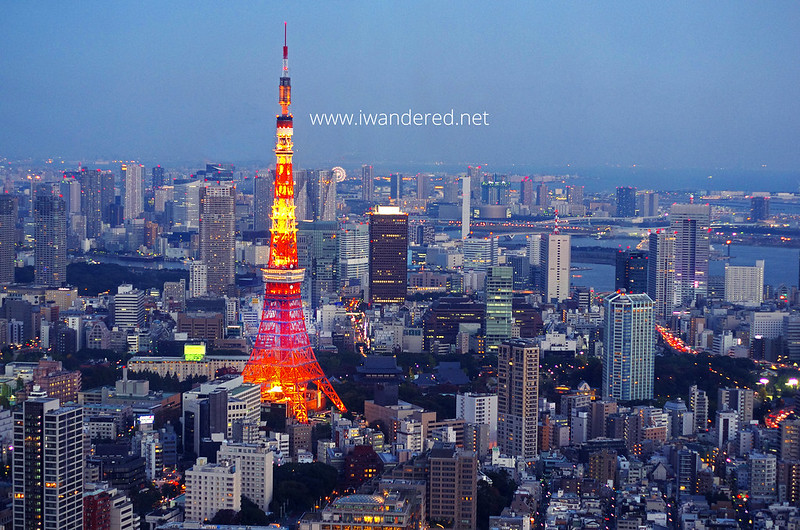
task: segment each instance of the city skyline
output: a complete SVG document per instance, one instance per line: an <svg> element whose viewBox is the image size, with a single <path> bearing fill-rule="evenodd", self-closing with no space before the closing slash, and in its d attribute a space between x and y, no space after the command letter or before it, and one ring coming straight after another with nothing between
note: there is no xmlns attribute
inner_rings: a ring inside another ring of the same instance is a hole
<svg viewBox="0 0 800 530"><path fill-rule="evenodd" d="M152 4L73 8L10 6L8 20L14 21L0 39L3 48L0 114L8 125L0 137L4 157L64 157L70 161L132 156L144 160L268 160L271 133L260 118L270 111L270 68L269 50L280 41L280 25L285 19L298 42L292 74L298 80L297 139L305 148L297 157L303 168L327 161L357 164L425 163L511 165L550 168L732 168L795 171L798 165L796 122L800 106L790 95L800 76L798 65L785 60L799 44L793 29L800 13L785 2L756 7L741 2L725 10L691 4L602 6L547 4L488 12L476 2L455 13L448 5L425 6L425 17L418 10L387 6L368 14L357 6L335 4L310 8L290 6L280 14L265 6L228 10L210 4L174 9ZM454 127L351 127L311 125L309 113L403 113L407 111L487 113L488 126ZM80 39L66 38L67 27L100 28ZM103 29L117 36L101 46ZM334 27L328 22L335 15L346 24ZM52 36L63 36L58 47L52 45ZM139 20L136 32L125 20ZM480 23L491 15L491 29Z"/></svg>

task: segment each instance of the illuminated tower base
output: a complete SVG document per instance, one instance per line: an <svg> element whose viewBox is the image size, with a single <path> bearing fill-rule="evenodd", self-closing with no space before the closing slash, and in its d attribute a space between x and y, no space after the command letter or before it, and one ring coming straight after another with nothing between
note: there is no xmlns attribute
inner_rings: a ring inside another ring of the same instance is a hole
<svg viewBox="0 0 800 530"><path fill-rule="evenodd" d="M255 345L243 374L245 382L262 384L262 401L286 403L287 415L301 422L308 422L308 410L316 407L316 396L311 385L315 385L317 390L324 392L337 408L342 411L346 409L319 365L311 347L304 319L300 291L304 270L296 269L291 271L266 269L264 275L267 283L262 316Z"/></svg>

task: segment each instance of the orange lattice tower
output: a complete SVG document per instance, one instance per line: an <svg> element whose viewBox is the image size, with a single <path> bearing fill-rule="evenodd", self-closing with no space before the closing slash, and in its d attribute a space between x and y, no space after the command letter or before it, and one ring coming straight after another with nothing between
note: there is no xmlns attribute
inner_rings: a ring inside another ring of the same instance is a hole
<svg viewBox="0 0 800 530"><path fill-rule="evenodd" d="M316 401L309 391L309 386L314 385L326 395L340 411L346 411L344 406L317 361L311 347L304 319L301 298L301 286L305 270L298 266L297 237L294 198L294 184L292 168L293 145L292 141L293 123L289 108L291 97L291 89L288 71L288 49L285 38L283 50L283 68L279 89L281 112L277 117L276 165L269 263L263 271L266 286L262 316L254 347L243 373L245 382L260 384L262 388L262 401L286 403L287 415L307 423L309 406Z"/></svg>

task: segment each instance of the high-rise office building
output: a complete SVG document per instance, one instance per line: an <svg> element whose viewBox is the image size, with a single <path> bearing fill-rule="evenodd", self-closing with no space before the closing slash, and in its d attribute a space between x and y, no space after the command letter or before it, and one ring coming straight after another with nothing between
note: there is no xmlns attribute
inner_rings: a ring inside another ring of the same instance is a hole
<svg viewBox="0 0 800 530"><path fill-rule="evenodd" d="M537 194L536 205L542 208L548 208L550 205L550 201L549 190L545 182L541 182L537 187Z"/></svg>
<svg viewBox="0 0 800 530"><path fill-rule="evenodd" d="M365 164L362 167L361 179L362 177L362 200L369 202L374 201L374 181L373 166Z"/></svg>
<svg viewBox="0 0 800 530"><path fill-rule="evenodd" d="M312 309L319 307L324 293L336 293L339 287L339 240L338 236L339 228L337 223L333 221L316 221L312 222L302 221L298 223L298 265L306 270L301 291L305 299L309 302Z"/></svg>
<svg viewBox="0 0 800 530"><path fill-rule="evenodd" d="M207 284L208 279L207 274L208 269L205 263L200 261L191 261L189 264L189 273L190 277L189 282L189 298L198 298L206 295L208 291Z"/></svg>
<svg viewBox="0 0 800 530"><path fill-rule="evenodd" d="M394 204L402 198L403 188L403 174L390 174L389 178L390 184L389 199L395 201Z"/></svg>
<svg viewBox="0 0 800 530"><path fill-rule="evenodd" d="M636 294L614 293L605 300L603 368L603 397L623 401L652 399L653 390L655 347L653 308L653 302L647 294Z"/></svg>
<svg viewBox="0 0 800 530"><path fill-rule="evenodd" d="M751 197L750 216L750 220L754 222L761 220L768 219L770 216L769 197L758 196L758 197Z"/></svg>
<svg viewBox="0 0 800 530"><path fill-rule="evenodd" d="M568 211L569 215L574 216L581 216L586 214L586 208L584 204L584 186L568 185L566 188Z"/></svg>
<svg viewBox="0 0 800 530"><path fill-rule="evenodd" d="M241 493L267 513L273 496L273 453L264 442L251 444L247 443L232 443L224 442L217 453L217 461L235 461L239 467L242 475L241 484Z"/></svg>
<svg viewBox="0 0 800 530"><path fill-rule="evenodd" d="M508 205L510 198L510 184L507 179L506 175L501 175L495 174L491 175L485 174L481 186L481 203L487 205Z"/></svg>
<svg viewBox="0 0 800 530"><path fill-rule="evenodd" d="M735 304L751 307L759 307L764 300L764 260L757 260L754 267L744 266L733 266L727 265L725 268L725 301Z"/></svg>
<svg viewBox="0 0 800 530"><path fill-rule="evenodd" d="M773 454L767 454L759 453L754 451L748 455L749 481L749 488L748 490L749 498L756 502L770 503L775 501L777 497L777 457Z"/></svg>
<svg viewBox="0 0 800 530"><path fill-rule="evenodd" d="M59 287L66 281L67 251L66 239L67 231L67 224L64 200L52 195L39 194L34 201L35 243L34 249L35 267L35 284Z"/></svg>
<svg viewBox="0 0 800 530"><path fill-rule="evenodd" d="M357 279L363 290L367 288L369 276L369 257L370 245L369 224L352 222L342 225L339 237L339 275L342 285L346 282L353 284Z"/></svg>
<svg viewBox="0 0 800 530"><path fill-rule="evenodd" d="M644 251L634 250L619 251L616 255L616 267L615 290L624 290L629 293L647 293L648 269L648 253Z"/></svg>
<svg viewBox="0 0 800 530"><path fill-rule="evenodd" d="M42 529L71 530L83 528L83 448L84 440L82 406L60 406L58 399L35 398L24 401L20 411L14 413L13 492L13 526L14 530Z"/></svg>
<svg viewBox="0 0 800 530"><path fill-rule="evenodd" d="M543 234L532 234L527 237L527 245L526 252L531 269L530 276L531 282L534 289L541 291L544 286L544 280L542 272L544 239Z"/></svg>
<svg viewBox="0 0 800 530"><path fill-rule="evenodd" d="M185 521L203 522L214 517L218 511L225 509L237 512L241 509L242 481L242 471L235 461L225 460L215 463L209 463L207 458L201 456L192 468L186 471L185 508Z"/></svg>
<svg viewBox="0 0 800 530"><path fill-rule="evenodd" d="M463 270L469 270L484 271L498 263L497 238L491 236L486 238L472 238L463 240Z"/></svg>
<svg viewBox="0 0 800 530"><path fill-rule="evenodd" d="M428 502L428 515L431 520L439 519L452 521L452 530L471 530L477 527L477 477L478 467L476 454L472 451L457 449L453 443L436 442L428 454L429 473L427 488L430 495Z"/></svg>
<svg viewBox="0 0 800 530"><path fill-rule="evenodd" d="M315 202L310 201L310 180L316 176L312 170L298 170L293 173L295 183L294 188L295 216L297 220L306 220L310 221L314 220ZM273 177L274 182L274 171L271 170L270 173Z"/></svg>
<svg viewBox="0 0 800 530"><path fill-rule="evenodd" d="M485 290L486 300L485 322L486 352L494 354L498 352L501 344L511 338L511 330L513 319L512 307L513 291L513 268L494 266L487 269Z"/></svg>
<svg viewBox="0 0 800 530"><path fill-rule="evenodd" d="M200 200L201 190L205 187L206 183L198 178L175 180L173 196L174 200L173 213L173 222L174 224L186 229L199 227L200 219Z"/></svg>
<svg viewBox="0 0 800 530"><path fill-rule="evenodd" d="M313 219L320 221L335 221L337 217L336 213L337 197L336 193L337 183L332 171L328 170L316 170L308 172L311 177L310 185L309 189L314 206L314 214Z"/></svg>
<svg viewBox="0 0 800 530"><path fill-rule="evenodd" d="M529 207L535 205L536 201L536 196L534 183L533 179L529 176L524 176L521 181L520 190L520 203L524 205Z"/></svg>
<svg viewBox="0 0 800 530"><path fill-rule="evenodd" d="M415 178L416 182L416 198L421 200L428 199L430 192L432 175L422 173L418 173Z"/></svg>
<svg viewBox="0 0 800 530"><path fill-rule="evenodd" d="M125 190L124 215L125 220L135 219L143 213L144 209L144 167L140 164L136 163L122 164L122 172L124 176Z"/></svg>
<svg viewBox="0 0 800 530"><path fill-rule="evenodd" d="M15 196L4 194L0 196L0 283L14 283L15 262L16 252L15 254L17 211L17 200Z"/></svg>
<svg viewBox="0 0 800 530"><path fill-rule="evenodd" d="M408 216L397 207L377 206L375 211L370 214L369 231L370 236L369 285L369 295L371 303L384 304L404 304L407 291Z"/></svg>
<svg viewBox="0 0 800 530"><path fill-rule="evenodd" d="M158 188L163 186L168 183L165 180L165 173L164 169L161 165L157 165L151 169L152 184L152 188Z"/></svg>
<svg viewBox="0 0 800 530"><path fill-rule="evenodd" d="M649 235L648 272L648 294L655 304L655 318L662 321L670 315L678 303L677 294L675 287L675 267L674 263L675 235L669 230L659 230Z"/></svg>
<svg viewBox="0 0 800 530"><path fill-rule="evenodd" d="M489 426L489 438L492 443L496 442L497 434L498 394L464 392L456 394L456 418L465 420L465 422L475 424L484 424Z"/></svg>
<svg viewBox="0 0 800 530"><path fill-rule="evenodd" d="M646 191L637 193L636 199L637 201L637 215L643 217L652 217L658 215L659 208L658 204L659 194L656 192Z"/></svg>
<svg viewBox="0 0 800 530"><path fill-rule="evenodd" d="M114 324L121 329L139 329L144 327L145 319L144 296L144 292L138 289L134 289L129 283L118 287L118 292L114 298Z"/></svg>
<svg viewBox="0 0 800 530"><path fill-rule="evenodd" d="M68 214L75 214L80 212L81 208L81 184L77 177L81 174L76 172L72 172L68 177L66 173L64 178L59 185L59 193L61 197L65 202L66 206L66 210Z"/></svg>
<svg viewBox="0 0 800 530"><path fill-rule="evenodd" d="M200 200L200 258L207 266L207 290L219 295L228 293L231 287L235 286L235 230L234 199L235 189L231 182L221 182L217 184L209 184L201 189Z"/></svg>
<svg viewBox="0 0 800 530"><path fill-rule="evenodd" d="M257 174L254 180L254 193L253 230L259 232L267 232L270 228L270 220L272 205L273 189L274 177L271 170L261 174Z"/></svg>
<svg viewBox="0 0 800 530"><path fill-rule="evenodd" d="M737 418L739 425L743 427L749 424L753 417L755 391L744 388L719 388L717 391L717 406L719 410L733 410L737 412Z"/></svg>
<svg viewBox="0 0 800 530"><path fill-rule="evenodd" d="M616 187L616 193L617 211L616 213L617 217L634 217L636 214L636 188L632 187Z"/></svg>
<svg viewBox="0 0 800 530"><path fill-rule="evenodd" d="M694 414L696 429L698 431L704 432L708 430L708 416L709 404L707 395L705 391L701 389L699 389L697 385L690 386L689 403L689 408Z"/></svg>
<svg viewBox="0 0 800 530"><path fill-rule="evenodd" d="M482 180L482 173L481 166L468 166L466 175L470 181L466 182L471 198L477 200L480 198L480 188ZM464 188L462 186L462 194Z"/></svg>
<svg viewBox="0 0 800 530"><path fill-rule="evenodd" d="M570 293L570 280L571 244L569 235L555 234L548 234L545 240L546 249L543 255L543 271L546 302L561 302L567 299Z"/></svg>
<svg viewBox="0 0 800 530"><path fill-rule="evenodd" d="M471 210L470 212L471 204L471 177L468 175L461 178L462 182L461 230L461 238L465 240L469 237L470 230Z"/></svg>
<svg viewBox="0 0 800 530"><path fill-rule="evenodd" d="M735 440L738 433L738 415L736 411L728 410L717 410L716 414L715 429L717 437L717 449L718 447L721 451L727 443Z"/></svg>
<svg viewBox="0 0 800 530"><path fill-rule="evenodd" d="M780 423L780 440L779 455L781 460L786 461L796 461L800 460L800 419L787 419Z"/></svg>
<svg viewBox="0 0 800 530"><path fill-rule="evenodd" d="M535 458L538 453L537 436L539 380L539 358L540 352L538 343L528 339L514 339L501 344L498 358L498 444L504 454L529 460Z"/></svg>
<svg viewBox="0 0 800 530"><path fill-rule="evenodd" d="M675 236L674 264L675 268L675 288L679 303L685 305L691 305L694 301L707 295L709 256L709 232L711 223L710 204L674 204L670 211L670 231L674 232Z"/></svg>

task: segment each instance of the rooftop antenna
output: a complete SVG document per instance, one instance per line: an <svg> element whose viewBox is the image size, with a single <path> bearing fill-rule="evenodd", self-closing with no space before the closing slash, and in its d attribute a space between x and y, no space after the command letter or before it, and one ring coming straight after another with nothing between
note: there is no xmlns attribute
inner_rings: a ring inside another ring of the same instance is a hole
<svg viewBox="0 0 800 530"><path fill-rule="evenodd" d="M554 235L558 235L560 233L559 226L559 216L558 209L555 209L554 229L553 232Z"/></svg>
<svg viewBox="0 0 800 530"><path fill-rule="evenodd" d="M288 56L287 33L287 22L284 22L284 35L283 58L283 77L288 77Z"/></svg>

